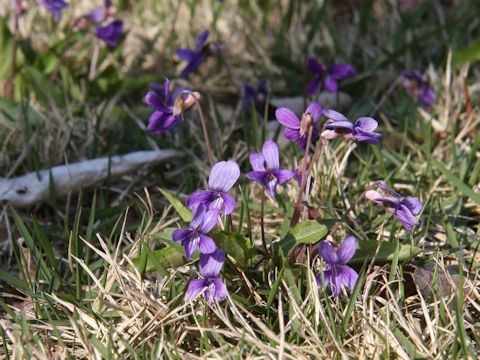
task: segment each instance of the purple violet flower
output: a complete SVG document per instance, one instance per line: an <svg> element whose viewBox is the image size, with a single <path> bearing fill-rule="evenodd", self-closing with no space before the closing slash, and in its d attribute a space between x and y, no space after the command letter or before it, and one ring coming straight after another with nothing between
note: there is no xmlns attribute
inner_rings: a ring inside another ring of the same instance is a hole
<svg viewBox="0 0 480 360"><path fill-rule="evenodd" d="M374 190L368 190L364 193L366 198L374 202L383 206L396 217L407 230L411 230L420 224L416 216L421 212L423 205L417 197L403 197L388 187L384 181L377 181L376 184L381 192Z"/></svg>
<svg viewBox="0 0 480 360"><path fill-rule="evenodd" d="M83 16L87 17L86 18L94 23L99 24L103 22L106 18L106 12L105 8L98 8L94 10Z"/></svg>
<svg viewBox="0 0 480 360"><path fill-rule="evenodd" d="M294 171L280 169L279 160L279 153L277 144L270 140L268 140L263 144L262 153L251 153L249 158L253 171L247 173L246 175L249 180L258 182L263 185L271 196L275 199L277 185L281 185L285 183L295 176L296 172Z"/></svg>
<svg viewBox="0 0 480 360"><path fill-rule="evenodd" d="M418 102L424 107L428 109L435 101L436 97L434 92L429 86L427 82L422 74L418 69L414 71L403 72L403 81L401 81L401 84L414 99Z"/></svg>
<svg viewBox="0 0 480 360"><path fill-rule="evenodd" d="M179 48L176 52L177 56L183 60L187 61L186 67L182 70L181 75L182 77L186 78L192 73L198 69L199 67L210 54L209 47L205 43L209 35L209 31L206 30L199 35L196 43L195 48Z"/></svg>
<svg viewBox="0 0 480 360"><path fill-rule="evenodd" d="M53 15L57 21L60 20L62 14L62 10L68 7L70 5L63 0L38 0L39 4L41 5Z"/></svg>
<svg viewBox="0 0 480 360"><path fill-rule="evenodd" d="M329 92L337 92L339 86L338 81L355 75L356 71L354 67L350 65L344 64L336 64L332 65L325 70L324 66L318 62L315 58L308 58L308 67L310 72L314 74L314 78L310 82L308 86L308 91L311 96L315 95L320 87L321 84L325 90Z"/></svg>
<svg viewBox="0 0 480 360"><path fill-rule="evenodd" d="M191 280L188 286L185 298L186 303L190 301L205 290L204 295L209 304L213 304L214 301L222 301L228 296L228 292L225 283L218 277L221 269L224 263L225 253L222 249L216 249L212 254L200 254L200 260L199 271L202 277L203 278Z"/></svg>
<svg viewBox="0 0 480 360"><path fill-rule="evenodd" d="M194 252L199 249L202 254L208 254L214 252L216 248L214 240L208 236L206 234L212 230L217 223L218 213L218 209L206 210L202 204L198 208L190 224L188 229L178 229L174 231L172 237L175 242L180 242L184 248L186 260L189 260Z"/></svg>
<svg viewBox="0 0 480 360"><path fill-rule="evenodd" d="M347 236L336 250L329 241L321 241L318 246L318 250L319 254L327 264L327 268L324 272L317 275L317 282L321 287L323 281L330 286L331 291L335 297L339 297L341 290L343 284L352 292L357 282L358 276L356 271L345 264L352 259L356 251L358 244L357 239L353 236Z"/></svg>
<svg viewBox="0 0 480 360"><path fill-rule="evenodd" d="M267 82L265 80L261 80L256 88L252 85L248 83L244 83L244 96L242 106L242 108L246 111L252 110L253 106L260 112L264 111L266 100L267 100L268 92Z"/></svg>
<svg viewBox="0 0 480 360"><path fill-rule="evenodd" d="M145 98L145 100L148 106L155 110L150 116L148 121L147 130L155 133L158 135L166 131L174 129L183 119L184 112L200 99L200 94L197 92L193 92L184 88L180 88L172 94L170 92L170 82L168 78L165 78L163 88L156 84L152 84L153 91L148 92Z"/></svg>
<svg viewBox="0 0 480 360"><path fill-rule="evenodd" d="M290 140L297 142L302 149L305 149L307 142L309 127L313 126L311 142L314 143L319 139L319 131L317 124L322 114L322 108L320 104L316 102L312 102L306 109L300 121L293 111L285 107L277 109L275 113L277 119L281 124L285 126L284 133L284 137Z"/></svg>
<svg viewBox="0 0 480 360"><path fill-rule="evenodd" d="M380 141L381 134L374 131L378 126L378 122L372 118L368 117L361 117L353 124L342 114L333 110L324 110L322 114L328 118L324 126L325 130L322 132L321 137L327 140L331 140L339 138L354 141L363 141L372 144L378 144Z"/></svg>
<svg viewBox="0 0 480 360"><path fill-rule="evenodd" d="M218 211L227 215L232 213L236 205L236 200L227 192L234 186L240 175L240 170L238 164L233 160L226 161L221 161L214 165L211 170L208 182L208 189L194 192L187 198L187 207L191 210L195 212L200 205L202 205L207 209L217 209Z"/></svg>
<svg viewBox="0 0 480 360"><path fill-rule="evenodd" d="M123 35L123 22L120 20L115 20L107 25L103 26L98 26L96 29L95 34L97 38L103 41L110 47L116 47L120 39Z"/></svg>

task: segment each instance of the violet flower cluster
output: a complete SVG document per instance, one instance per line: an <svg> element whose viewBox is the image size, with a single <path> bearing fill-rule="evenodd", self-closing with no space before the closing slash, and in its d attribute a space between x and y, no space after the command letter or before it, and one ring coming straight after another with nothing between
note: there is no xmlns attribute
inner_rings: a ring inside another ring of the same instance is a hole
<svg viewBox="0 0 480 360"><path fill-rule="evenodd" d="M404 197L389 188L385 182L381 181L374 182L378 186L378 190L368 190L364 193L366 198L384 207L396 217L407 230L411 230L420 224L416 216L421 212L423 205L417 197Z"/></svg>
<svg viewBox="0 0 480 360"><path fill-rule="evenodd" d="M208 189L195 192L188 197L187 206L195 214L187 229L178 229L172 234L172 239L183 246L188 261L196 250L200 250L199 272L202 277L190 281L184 301L189 301L203 292L204 297L210 305L215 301L222 301L229 295L225 283L218 277L224 264L225 252L216 246L215 241L207 234L213 230L217 223L219 215L228 215L234 210L236 203L233 197L228 193L235 184L241 174L237 163L233 160L219 162L212 167L208 182Z"/></svg>
<svg viewBox="0 0 480 360"><path fill-rule="evenodd" d="M323 65L314 58L308 58L308 69L314 76L308 86L308 91L310 95L315 95L321 87L329 92L337 92L339 87L339 81L346 78L354 76L357 70L353 66L346 64L334 64L325 69Z"/></svg>
<svg viewBox="0 0 480 360"><path fill-rule="evenodd" d="M422 74L418 69L414 71L408 71L403 73L403 78L401 84L414 99L424 107L428 109L435 102L436 98L434 91L430 88L428 83Z"/></svg>
<svg viewBox="0 0 480 360"><path fill-rule="evenodd" d="M62 15L62 11L69 6L68 3L63 0L38 0L38 3L42 6L53 15L56 20L58 21L60 20Z"/></svg>

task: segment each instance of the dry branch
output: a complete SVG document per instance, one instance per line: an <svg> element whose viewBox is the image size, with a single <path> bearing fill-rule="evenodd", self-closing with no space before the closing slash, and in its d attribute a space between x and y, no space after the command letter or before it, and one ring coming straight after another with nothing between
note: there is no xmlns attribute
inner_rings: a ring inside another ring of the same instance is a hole
<svg viewBox="0 0 480 360"><path fill-rule="evenodd" d="M142 167L169 160L179 155L178 151L170 150L158 150L154 151L140 151L118 156L106 157L83 161L67 165L56 166L52 168L30 173L25 175L10 179L0 178L0 203L7 202L18 207L26 207L49 199L52 179L55 186L56 196L61 196L73 191L77 191L81 188L88 187L100 182L108 177L114 178L137 170Z"/></svg>

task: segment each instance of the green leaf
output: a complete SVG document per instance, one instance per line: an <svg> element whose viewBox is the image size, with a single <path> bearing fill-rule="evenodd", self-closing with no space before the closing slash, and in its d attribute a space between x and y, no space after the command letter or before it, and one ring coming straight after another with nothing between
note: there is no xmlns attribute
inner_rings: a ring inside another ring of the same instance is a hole
<svg viewBox="0 0 480 360"><path fill-rule="evenodd" d="M183 248L179 245L172 242L169 246L158 250L152 251L147 252L146 260L146 264L144 263L145 261L144 255L140 255L132 260L133 264L141 271L143 270L146 273L154 271L158 271L164 273L166 269L179 267L185 265L186 261L185 256L184 258Z"/></svg>
<svg viewBox="0 0 480 360"><path fill-rule="evenodd" d="M63 92L58 86L53 84L44 74L32 67L26 67L26 74L30 85L37 99L41 104L45 106L50 105L50 101L53 100L55 104L60 106L64 104Z"/></svg>
<svg viewBox="0 0 480 360"><path fill-rule="evenodd" d="M432 156L427 154L430 159L436 168L442 172L443 174L450 182L454 186L465 195L469 197L478 204L480 204L480 194L473 191L471 187L466 184L462 181L449 170L448 171L447 167Z"/></svg>
<svg viewBox="0 0 480 360"><path fill-rule="evenodd" d="M466 47L455 51L452 56L452 63L454 67L458 69L461 66L466 63L472 63L480 60L480 38L479 38Z"/></svg>
<svg viewBox="0 0 480 360"><path fill-rule="evenodd" d="M295 247L301 244L313 244L317 242L327 235L328 231L327 226L315 220L307 220L298 224L292 228L282 240L278 243L281 251L284 257L288 257L291 253Z"/></svg>
<svg viewBox="0 0 480 360"><path fill-rule="evenodd" d="M184 206L180 200L174 195L170 192L161 188L159 188L159 190L167 200L173 207L182 219L182 220L186 222L190 222L191 221L193 217L192 213L188 208Z"/></svg>
<svg viewBox="0 0 480 360"><path fill-rule="evenodd" d="M217 246L225 250L227 254L233 257L240 265L244 267L248 267L251 263L251 261L256 252L255 251L252 241L248 238L242 235L237 233L232 233L221 230L212 233L212 236L216 242Z"/></svg>
<svg viewBox="0 0 480 360"><path fill-rule="evenodd" d="M420 253L422 249L408 244L400 244L397 249L398 244L394 242L384 242L379 245L381 246L375 259L379 262L391 262L396 257L398 261L404 261ZM379 244L377 241L359 240L359 247L353 259L348 263L361 263L372 260L377 251Z"/></svg>
<svg viewBox="0 0 480 360"><path fill-rule="evenodd" d="M172 236L174 231L178 229L169 227L162 230L162 231L158 233L153 236L155 239L162 240L169 242L173 241L172 240Z"/></svg>

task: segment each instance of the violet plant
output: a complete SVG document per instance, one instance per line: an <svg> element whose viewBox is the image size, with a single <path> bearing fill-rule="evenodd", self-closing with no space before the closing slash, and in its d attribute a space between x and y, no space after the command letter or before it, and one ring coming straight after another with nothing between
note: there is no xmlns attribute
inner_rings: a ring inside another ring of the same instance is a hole
<svg viewBox="0 0 480 360"><path fill-rule="evenodd" d="M202 293L209 306L228 297L227 287L219 277L227 253L216 245L215 238L218 234L217 225L224 229L226 220L230 221L228 228L232 231L233 221L228 215L233 215L236 205L236 198L229 193L241 176L240 168L235 160L220 161L214 164L206 124L198 101L200 97L198 93L181 88L171 94L169 81L166 77L162 88L154 84L145 99L148 106L154 110L149 119L147 129L157 134L162 134L174 129L184 118L184 111L195 104L201 117L211 168L207 189L195 191L187 197L186 206L194 214L189 226L173 231L172 240L182 245L186 261L191 260L196 251L200 250L199 273L201 278L190 280L184 301L191 301ZM322 149L331 145L331 139L379 145L382 134L377 132L378 122L371 117L361 116L353 123L344 115L334 109L324 109L319 102L312 102L300 116L290 109L283 106L275 111L276 120L285 127L283 133L285 138L298 144L303 153L296 171L280 168L280 149L273 140L264 141L261 152L253 152L248 155L252 170L245 174L246 179L260 184L273 202L278 201L277 187L296 177L299 187L290 222L290 234L310 224L305 214L303 200L316 195L312 191L313 178L312 171L322 160ZM352 292L358 279L358 273L347 264L354 258L357 248L362 246L355 236L348 236L337 248L331 235L327 241L320 241L324 235L318 234L318 255L327 266L317 276L318 286L329 286L333 297L339 297L343 287ZM377 182L379 191L368 189L365 193L366 198L384 206L397 217L408 231L420 224L417 217L423 206L417 198L400 196L381 182ZM355 69L349 65L337 64L325 69L313 59L309 60L310 69L316 69L316 77L310 85L317 91L320 84L330 91L338 91L338 80L355 75ZM177 55L188 62L181 75L186 77L198 68L207 54L204 49L208 34L207 30L199 36L195 49L177 49ZM265 196L262 196L260 221L261 235L264 250L261 254L267 261L279 255L273 244L268 245L264 227ZM264 100L263 88L256 89L247 85L244 90L243 106L250 108ZM294 252L290 251L285 254L298 260L302 249L297 246ZM283 204L289 199L282 199ZM231 241L238 241L233 236Z"/></svg>

